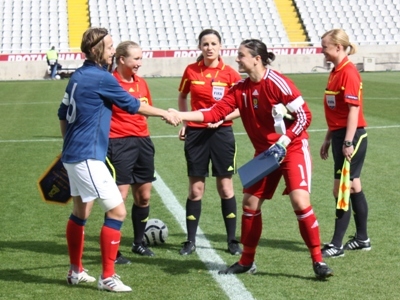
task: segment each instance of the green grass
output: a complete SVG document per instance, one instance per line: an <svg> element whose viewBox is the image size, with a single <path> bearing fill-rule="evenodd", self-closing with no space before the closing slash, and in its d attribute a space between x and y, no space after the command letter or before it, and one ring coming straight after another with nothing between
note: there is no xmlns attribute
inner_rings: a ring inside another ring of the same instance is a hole
<svg viewBox="0 0 400 300"><path fill-rule="evenodd" d="M169 227L168 241L164 246L152 248L157 255L153 258L136 257L130 251L132 233L130 216L124 224L121 249L132 261L133 265L116 267L124 282L134 289L133 293L123 295L98 292L94 284L84 284L72 287L66 286L65 277L69 263L65 239L65 227L72 205L62 206L44 203L40 198L36 185L37 179L60 151L62 144L60 137L57 111L67 81L0 82L0 158L2 162L0 174L1 203L0 264L1 299L103 299L110 298L149 299L228 299L197 254L182 258L177 252L186 237L178 222L165 206L157 192L153 191L151 202L151 217L162 219ZM255 299L398 299L400 292L398 281L400 277L400 228L400 182L398 178L400 167L398 151L400 97L398 93L399 72L363 73L365 113L368 124L369 148L362 176L363 187L369 203L369 232L373 247L371 252L346 252L346 257L327 261L336 274L325 283L314 280L308 251L303 244L288 198L281 196L283 185L279 187L273 200L263 204L263 232L256 258L258 272L255 276L243 275L237 276ZM333 234L334 201L331 195L332 183L332 160L322 161L318 154L325 132L322 98L328 74L288 75L301 90L313 114L313 121L310 130L310 141L313 158L313 174L312 201L319 220L322 241L328 242ZM188 188L182 142L177 139L178 130L155 118L148 120L156 149L156 170L184 208ZM225 252L225 236L214 179L210 178L207 183L200 226L218 255L229 265L237 260ZM95 277L102 271L98 240L99 232L103 219L103 211L96 205L85 229L86 239L83 263ZM177 93L179 78L149 78L148 82L152 92L155 105L162 108L177 107ZM234 126L238 148L238 166L252 157L253 151L239 119ZM239 178L235 175L234 182L240 213L241 189ZM352 220L347 235L354 234L355 228ZM240 217L237 231L240 235Z"/></svg>

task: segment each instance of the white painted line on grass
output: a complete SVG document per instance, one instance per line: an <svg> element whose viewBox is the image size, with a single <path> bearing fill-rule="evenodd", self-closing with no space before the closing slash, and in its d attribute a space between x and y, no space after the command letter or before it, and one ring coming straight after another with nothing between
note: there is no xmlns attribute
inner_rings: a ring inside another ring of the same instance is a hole
<svg viewBox="0 0 400 300"><path fill-rule="evenodd" d="M0 103L0 106L4 106L8 105L12 106L19 105L34 105L55 104L59 105L60 102L59 102L57 98L55 101L31 102L4 102ZM398 97L384 97L386 98L378 97L366 97L368 98L363 97L364 101L373 100L383 101L387 100L392 101L396 101L400 100L400 98ZM175 101L178 99L176 98L156 98L152 100L158 102L165 101ZM323 97L306 97L306 99L323 99ZM303 97L305 97L304 94Z"/></svg>
<svg viewBox="0 0 400 300"><path fill-rule="evenodd" d="M34 139L14 140L1 140L0 138L0 143L16 143L37 142L59 142L63 140L60 138L52 138L50 139ZM367 130L374 129L383 129L400 128L400 124L396 125L380 126L376 126L366 127ZM152 134L151 138L153 139L162 138L176 138L179 136L175 135L169 135L153 136ZM328 129L324 128L326 129L310 129L306 131L308 132L324 132ZM239 133L234 133L234 135L247 135L247 133L243 132L237 132Z"/></svg>
<svg viewBox="0 0 400 300"><path fill-rule="evenodd" d="M199 226L197 231L196 242L196 253L209 270L209 272L218 283L229 298L233 300L254 299L252 295L245 287L241 281L234 275L218 275L218 270L219 270L227 265L211 246L209 242L202 231ZM153 186L161 198L167 208L175 218L180 225L183 231L186 233L186 215L185 211L170 189L166 185L157 172L156 175L157 180L153 182Z"/></svg>

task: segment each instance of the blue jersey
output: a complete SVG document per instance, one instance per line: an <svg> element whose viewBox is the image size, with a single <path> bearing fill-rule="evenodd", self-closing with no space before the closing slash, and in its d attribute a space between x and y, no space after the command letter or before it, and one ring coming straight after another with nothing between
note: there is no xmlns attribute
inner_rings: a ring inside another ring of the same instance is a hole
<svg viewBox="0 0 400 300"><path fill-rule="evenodd" d="M94 159L104 161L107 153L111 117L113 104L126 111L132 114L136 113L140 106L140 101L133 97L120 86L115 78L108 72L91 61L86 60L82 67L78 68L71 77L66 89L64 97L58 111L58 116L60 120L67 120L67 125L62 154L62 162L69 163L74 163L89 159Z"/></svg>

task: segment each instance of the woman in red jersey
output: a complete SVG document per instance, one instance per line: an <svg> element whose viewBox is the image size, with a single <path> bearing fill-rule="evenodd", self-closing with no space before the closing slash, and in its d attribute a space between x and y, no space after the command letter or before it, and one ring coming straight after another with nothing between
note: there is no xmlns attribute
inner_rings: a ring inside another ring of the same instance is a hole
<svg viewBox="0 0 400 300"><path fill-rule="evenodd" d="M348 56L356 52L355 46L349 42L348 35L341 29L335 29L325 33L322 37L322 50L326 60L333 63L334 67L329 77L324 98L324 108L328 129L320 151L321 158L325 160L328 158L328 151L331 144L334 163L334 183L333 194L337 203L338 199L340 179L344 160L350 161L350 196L351 204L346 212L344 209L336 209L335 229L331 242L323 247L322 251L324 257L337 257L344 256L344 250L371 250L371 244L367 232L368 205L361 186L360 176L366 154L367 144L366 122L363 113L362 84L360 75L353 63L349 60ZM351 216L351 206L353 210L356 227L356 234L343 246L342 241L349 224Z"/></svg>
<svg viewBox="0 0 400 300"><path fill-rule="evenodd" d="M248 74L248 78L239 82L231 88L227 95L210 109L206 111L186 112L175 112L183 121L210 122L218 122L238 108L245 129L255 149L255 156L263 152L267 155L275 155L280 163L280 167L276 170L248 188L244 188L241 239L243 246L243 252L239 261L218 273L222 274L253 273L257 270L254 263L257 246L262 232L262 214L261 207L264 201L272 198L282 176L285 180L286 188L283 194L288 194L297 219L301 235L311 254L313 269L316 277L322 279L333 275L333 271L323 262L320 246L319 226L310 201L311 171L311 160L308 143L308 135L306 131L311 121L311 113L300 92L289 79L267 66L276 58L272 52L268 52L265 44L259 40L251 39L242 42L238 50L238 56L236 60L239 66L239 72L244 72ZM286 117L287 111L291 113L292 118L286 118L279 124L280 118L276 117L278 112Z"/></svg>
<svg viewBox="0 0 400 300"><path fill-rule="evenodd" d="M232 179L235 169L235 162L236 146L232 128L232 121L222 121L212 124L208 122L202 123L186 122L179 133L179 138L185 141L185 155L187 162L187 170L189 178L189 194L186 201L186 212L187 240L180 251L180 255L188 255L195 251L196 233L201 213L201 202L205 189L205 179L209 174L209 162L212 161L212 176L216 176L216 185L221 200L221 207L227 235L227 249L233 255L237 255L242 252L236 237L236 217L237 211ZM241 79L240 75L233 69L225 64L219 54L221 47L221 38L219 33L212 29L205 29L199 35L199 49L203 52L195 63L188 65L183 74L179 88L178 106L180 111L188 111L187 96L190 92L190 104L192 110L207 109L220 101L234 83ZM231 118L240 116L236 111Z"/></svg>
<svg viewBox="0 0 400 300"><path fill-rule="evenodd" d="M154 256L154 254L142 241L150 210L149 204L151 195L152 183L155 179L154 174L155 170L154 163L154 157L155 149L150 137L147 122L147 117L137 114L131 115L113 105L107 157L107 164L115 179L125 203L131 186L134 200L131 211L131 216L133 228L133 239L132 252L144 256ZM115 58L117 66L113 73L113 75L121 86L132 95L144 103L152 106L152 98L147 84L145 80L137 75L137 73L142 64L142 51L140 47L137 43L130 41L126 41L120 43L116 49ZM118 264L129 264L130 262L119 252L115 262Z"/></svg>

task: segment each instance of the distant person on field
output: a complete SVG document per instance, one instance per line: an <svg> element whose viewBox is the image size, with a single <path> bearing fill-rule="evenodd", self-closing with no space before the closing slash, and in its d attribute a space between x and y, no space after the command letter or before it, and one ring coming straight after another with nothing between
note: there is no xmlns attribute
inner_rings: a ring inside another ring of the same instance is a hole
<svg viewBox="0 0 400 300"><path fill-rule="evenodd" d="M100 249L102 261L102 272L98 281L98 289L116 292L127 292L133 290L124 284L115 272L115 262L121 238L120 230L126 215L126 209L120 191L105 164L113 104L133 114L137 113L149 116L157 116L176 126L181 121L164 110L153 107L136 99L123 89L116 80L103 66L111 64L115 51L111 37L106 29L93 27L86 30L82 37L81 50L86 56L83 66L77 69L70 79L58 111L62 136L64 140L61 159L68 174L71 192L73 199L73 208L66 227L66 236L70 261L70 268L67 275L67 284L78 284L82 282L94 282L95 278L89 275L83 267L82 260L84 245L84 228L95 201L99 204L106 214L100 235Z"/></svg>
<svg viewBox="0 0 400 300"><path fill-rule="evenodd" d="M58 53L55 49L55 46L52 46L50 50L47 51L46 55L47 63L50 68L50 73L51 79L55 79L56 73L57 73L58 59Z"/></svg>
<svg viewBox="0 0 400 300"><path fill-rule="evenodd" d="M212 176L216 177L216 186L220 199L222 215L227 235L227 251L233 255L239 255L242 251L236 238L237 206L233 186L232 176L235 172L236 145L232 127L232 119L239 116L238 110L234 112L233 117L229 120L212 123L202 122L204 123L185 122L179 133L179 139L185 142L184 148L187 165L187 172L189 179L189 193L186 200L186 216L187 238L180 251L180 255L190 255L196 248L196 234L202 209L202 199L206 187L205 180L209 175L209 164L212 163ZM213 29L205 29L199 35L198 46L202 53L196 62L187 66L182 77L179 88L178 105L180 111L208 109L218 102L241 77L237 71L225 64L220 56L221 42L221 35ZM190 93L190 102L188 105L188 97Z"/></svg>
<svg viewBox="0 0 400 300"><path fill-rule="evenodd" d="M146 116L136 114L132 115L116 106L113 105L107 157L107 164L117 184L125 203L131 187L134 201L131 210L131 215L133 230L133 237L132 252L144 256L154 256L153 250L152 252L143 241L144 233L150 213L150 200L152 183L155 179L154 175L155 171L154 160L155 149L151 139ZM120 43L116 49L115 58L117 66L113 73L113 75L121 86L132 95L144 103L152 106L152 98L147 84L145 80L137 75L138 70L142 65L142 50L138 44L132 41L125 41ZM130 261L123 256L119 251L115 263L120 264L130 264Z"/></svg>
<svg viewBox="0 0 400 300"><path fill-rule="evenodd" d="M362 250L367 251L371 249L371 245L367 230L368 206L362 187L360 177L367 150L367 133L365 129L367 125L363 113L362 81L359 72L353 63L349 60L348 56L356 52L355 45L349 42L349 36L341 29L335 29L325 33L322 37L322 51L327 61L332 62L334 66L325 89L324 102L325 115L328 127L326 135L320 150L320 155L325 161L328 157L328 151L332 143L332 153L334 164L334 180L333 195L336 200L336 213L334 233L331 242L323 247L322 252L324 257L339 257L344 256L344 250ZM350 164L350 203L342 208L338 198L343 165L346 159ZM356 233L343 247L342 242L351 218L352 210L356 227Z"/></svg>

